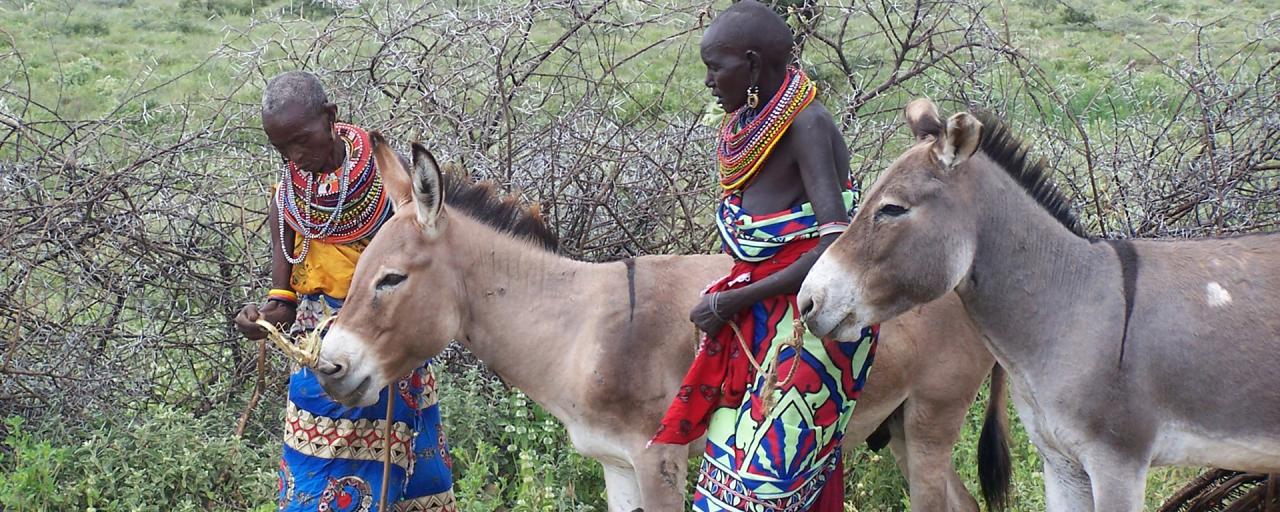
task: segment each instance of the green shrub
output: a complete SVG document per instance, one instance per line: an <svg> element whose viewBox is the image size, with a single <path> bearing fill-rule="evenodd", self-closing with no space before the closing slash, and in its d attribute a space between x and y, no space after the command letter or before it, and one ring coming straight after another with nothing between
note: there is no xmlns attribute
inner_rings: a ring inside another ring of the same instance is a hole
<svg viewBox="0 0 1280 512"><path fill-rule="evenodd" d="M245 510L257 505L267 506L275 490L274 458L279 447L252 447L230 434L233 418L216 414L196 418L187 412L161 408L128 422L103 418L73 433L61 425L31 425L16 417L5 420L9 433L0 452L0 509L12 511L43 510Z"/></svg>
<svg viewBox="0 0 1280 512"><path fill-rule="evenodd" d="M292 2L282 8L280 11L286 13L307 19L322 19L336 16L344 9L338 2L322 0L308 0L299 2Z"/></svg>
<svg viewBox="0 0 1280 512"><path fill-rule="evenodd" d="M110 29L107 25L106 21L100 16L93 16L89 17L72 17L63 25L62 30L66 35L85 36L90 36L94 37L106 35L110 33Z"/></svg>
<svg viewBox="0 0 1280 512"><path fill-rule="evenodd" d="M75 61L68 63L64 66L63 75L64 80L67 85L80 85L88 83L95 78L101 73L103 69L101 63L95 59L87 56L82 56Z"/></svg>
<svg viewBox="0 0 1280 512"><path fill-rule="evenodd" d="M253 14L256 8L267 2L250 0L182 0L179 5L181 9L202 11L212 15L227 16L231 15L246 16Z"/></svg>
<svg viewBox="0 0 1280 512"><path fill-rule="evenodd" d="M465 503L468 511L606 510L602 472L598 463L579 454L572 448L562 424L519 391L511 389L476 370L469 370L459 377L440 370L441 410L454 463L455 493L460 503Z"/></svg>
<svg viewBox="0 0 1280 512"><path fill-rule="evenodd" d="M1097 19L1096 15L1086 10L1067 5L1065 9L1062 20L1064 23L1072 25L1086 25L1093 24Z"/></svg>

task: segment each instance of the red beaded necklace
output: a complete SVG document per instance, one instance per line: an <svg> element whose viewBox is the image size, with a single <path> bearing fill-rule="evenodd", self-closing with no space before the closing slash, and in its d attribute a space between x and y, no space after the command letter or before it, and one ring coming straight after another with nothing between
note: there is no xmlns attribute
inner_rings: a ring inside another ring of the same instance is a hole
<svg viewBox="0 0 1280 512"><path fill-rule="evenodd" d="M760 110L743 107L725 116L722 122L716 149L719 166L720 184L726 194L741 188L753 178L796 116L816 97L817 88L804 72L794 67L788 67L786 80L768 103Z"/></svg>

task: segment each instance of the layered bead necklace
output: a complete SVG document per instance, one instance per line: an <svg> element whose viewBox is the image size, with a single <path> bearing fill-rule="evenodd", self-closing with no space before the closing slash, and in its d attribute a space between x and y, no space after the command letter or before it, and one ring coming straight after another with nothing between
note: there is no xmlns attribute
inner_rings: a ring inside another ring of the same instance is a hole
<svg viewBox="0 0 1280 512"><path fill-rule="evenodd" d="M299 169L294 162L288 162L283 169L280 185L275 196L281 244L286 259L293 264L301 263L306 257L312 240L335 244L349 243L370 236L392 213L371 153L368 134L360 128L343 123L335 123L335 130L344 144L345 158L341 167L334 171L318 174ZM284 235L286 222L303 239L300 253L295 257Z"/></svg>
<svg viewBox="0 0 1280 512"><path fill-rule="evenodd" d="M745 186L755 175L797 115L816 97L817 88L804 72L794 67L788 67L785 82L766 105L759 109L743 107L723 118L716 147L721 187L727 195Z"/></svg>

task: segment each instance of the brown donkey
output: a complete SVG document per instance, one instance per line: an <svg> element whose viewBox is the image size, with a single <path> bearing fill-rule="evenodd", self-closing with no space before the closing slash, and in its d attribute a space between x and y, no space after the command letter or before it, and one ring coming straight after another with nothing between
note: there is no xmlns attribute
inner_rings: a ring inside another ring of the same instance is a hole
<svg viewBox="0 0 1280 512"><path fill-rule="evenodd" d="M687 315L704 285L727 272L732 263L727 256L650 256L604 264L583 263L555 255L551 237L539 217L495 196L488 187L442 176L429 152L415 144L413 154L414 177L391 168L403 162L375 135L375 158L389 180L386 186L397 203L397 212L362 254L341 318L325 338L316 372L329 395L348 405L373 404L377 391L421 361L438 354L452 340L458 340L501 377L564 422L575 449L603 464L610 511L683 509L687 461L703 446L646 445L691 361L696 341ZM848 444L858 444L888 418L895 456L909 480L913 508L921 510L977 510L951 463L952 450L968 408L993 363L954 297L947 297L883 326L881 350L849 427ZM988 430L998 439L1002 426Z"/></svg>
<svg viewBox="0 0 1280 512"><path fill-rule="evenodd" d="M1087 238L1043 169L997 119L960 113L943 123L931 101L919 99L907 106L907 120L918 142L892 164L872 187L848 231L821 257L805 281L799 299L811 330L825 334L856 333L863 324L886 321L916 305L956 292L991 350L1010 375L1015 405L1044 461L1047 508L1051 511L1140 511L1147 470L1151 465L1204 465L1265 472L1280 470L1280 292L1280 235L1261 235L1224 239L1165 241L1106 241Z"/></svg>

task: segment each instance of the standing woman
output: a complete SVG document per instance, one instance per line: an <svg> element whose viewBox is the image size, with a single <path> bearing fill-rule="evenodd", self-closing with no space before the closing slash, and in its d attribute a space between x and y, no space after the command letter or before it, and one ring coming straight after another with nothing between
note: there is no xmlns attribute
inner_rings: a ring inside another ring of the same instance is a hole
<svg viewBox="0 0 1280 512"><path fill-rule="evenodd" d="M843 511L841 440L875 353L876 328L867 328L857 340L819 339L806 331L795 301L800 285L814 262L847 226L857 198L850 179L848 150L832 116L816 98L818 89L802 70L790 66L793 41L789 27L771 9L752 0L742 0L715 18L704 35L700 49L706 72L705 84L726 112L716 146L722 196L715 217L724 250L736 259L730 275L711 285L689 318L707 334L653 441L685 445L705 434L707 441L692 506L699 511Z"/></svg>
<svg viewBox="0 0 1280 512"><path fill-rule="evenodd" d="M261 305L246 305L235 318L235 327L249 339L262 339L268 333L255 323L260 318L298 334L316 330L323 318L337 314L343 305L359 255L394 209L375 163L369 134L359 127L337 121L337 106L329 102L320 81L309 72L286 72L271 79L264 93L261 117L268 139L284 159L282 175L273 196L269 216L272 246L272 287ZM378 404L360 408L345 408L325 395L311 368L301 368L290 375L283 454L280 464L278 511L376 511L383 492L389 509L400 511L455 511L450 460L440 422L435 378L427 363L398 381L394 390L384 389ZM388 400L394 400L390 443L384 437ZM389 479L383 480L387 447L392 451Z"/></svg>

